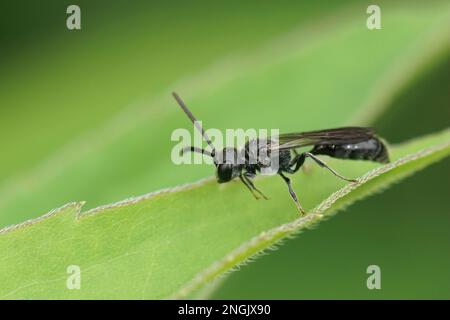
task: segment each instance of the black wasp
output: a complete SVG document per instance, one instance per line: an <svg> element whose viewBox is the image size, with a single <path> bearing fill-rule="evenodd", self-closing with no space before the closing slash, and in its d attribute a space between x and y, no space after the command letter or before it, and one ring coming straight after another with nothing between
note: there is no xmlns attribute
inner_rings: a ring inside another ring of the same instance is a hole
<svg viewBox="0 0 450 320"><path fill-rule="evenodd" d="M275 173L281 176L287 185L290 194L301 213L305 213L291 185L291 181L285 174L292 174L298 171L308 156L320 166L327 169L337 177L350 182L356 182L356 180L346 178L317 157L317 155L326 155L334 158L368 160L383 163L389 163L389 158L386 146L376 135L372 128L356 127L346 127L306 132L282 134L277 137L262 139L250 139L242 150L226 147L218 153L205 131L178 95L173 93L174 97L182 109L202 135L205 140L211 148L211 151L191 146L182 149L182 154L187 151L200 153L212 157L216 168L217 183L226 183L238 177L252 193L256 199L259 199L258 194L264 198L268 199L260 190L256 188L252 180L258 173ZM311 151L299 153L297 149L308 146L312 146Z"/></svg>

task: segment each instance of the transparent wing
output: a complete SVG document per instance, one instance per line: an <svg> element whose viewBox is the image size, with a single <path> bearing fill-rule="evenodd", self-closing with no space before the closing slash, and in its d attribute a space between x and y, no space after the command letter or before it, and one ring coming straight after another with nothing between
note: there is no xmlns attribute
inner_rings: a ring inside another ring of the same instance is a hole
<svg viewBox="0 0 450 320"><path fill-rule="evenodd" d="M295 133L281 134L278 138L274 137L270 144L266 147L271 150L280 150L293 149L312 145L335 144L337 145L342 144L363 142L375 136L375 132L372 128L358 127L341 127L343 128L338 128L314 131Z"/></svg>

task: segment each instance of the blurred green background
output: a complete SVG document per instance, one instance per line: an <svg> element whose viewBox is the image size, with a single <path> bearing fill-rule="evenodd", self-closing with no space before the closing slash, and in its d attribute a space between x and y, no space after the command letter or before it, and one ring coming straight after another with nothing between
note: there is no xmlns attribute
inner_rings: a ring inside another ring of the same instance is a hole
<svg viewBox="0 0 450 320"><path fill-rule="evenodd" d="M170 98L170 90L178 90L206 126L221 128L280 128L282 132L316 129L347 124L373 125L391 144L448 127L450 117L449 74L450 66L448 40L438 54L418 56L428 61L415 63L423 66L389 100L382 95L403 80L388 73L414 60L414 53L425 50L447 34L444 21L449 18L449 7L444 1L380 3L383 30L370 31L365 27L367 1L225 1L218 3L205 1L76 1L81 8L81 31L68 31L65 25L67 1L19 1L2 1L0 25L1 54L0 67L0 227L38 216L70 201L86 199L89 208L212 175L213 168L205 166L175 166L170 161L170 134L175 127L191 127ZM446 159L386 191L356 204L315 229L302 234L268 255L230 275L214 294L213 298L450 298L450 245L449 163ZM382 268L382 291L368 291L365 285L366 267L375 263ZM368 120L357 111L369 106L373 95L380 114ZM381 82L386 76L392 83Z"/></svg>

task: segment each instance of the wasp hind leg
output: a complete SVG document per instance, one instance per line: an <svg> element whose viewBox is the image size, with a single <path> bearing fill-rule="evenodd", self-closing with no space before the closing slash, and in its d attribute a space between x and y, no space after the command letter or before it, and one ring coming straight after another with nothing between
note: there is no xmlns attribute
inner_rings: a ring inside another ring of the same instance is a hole
<svg viewBox="0 0 450 320"><path fill-rule="evenodd" d="M332 168L323 161L313 154L309 152L305 152L301 154L297 154L292 160L289 166L290 169L286 172L293 173L297 172L302 165L303 165L306 158L307 157L311 158L314 162L320 166L320 167L328 169L331 173L343 180L351 182L356 182L358 181L354 179L350 179L345 177ZM292 169L290 168L295 167Z"/></svg>
<svg viewBox="0 0 450 320"><path fill-rule="evenodd" d="M329 166L322 160L313 154L309 152L304 152L305 156L309 157L317 163L320 167L328 169L331 173L345 181L352 182L354 183L358 181L355 179L350 179L345 177L339 173L334 169Z"/></svg>
<svg viewBox="0 0 450 320"><path fill-rule="evenodd" d="M281 176L286 183L287 184L290 195L295 203L298 209L302 215L306 214L306 212L301 205L295 192L292 187L290 179L287 177L280 171L278 174Z"/></svg>

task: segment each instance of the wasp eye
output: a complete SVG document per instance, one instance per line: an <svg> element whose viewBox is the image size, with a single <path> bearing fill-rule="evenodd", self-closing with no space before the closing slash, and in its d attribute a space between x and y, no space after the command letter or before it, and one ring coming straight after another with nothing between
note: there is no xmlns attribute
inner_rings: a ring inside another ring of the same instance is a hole
<svg viewBox="0 0 450 320"><path fill-rule="evenodd" d="M230 181L232 178L233 167L232 164L228 164L224 163L226 164L220 164L218 165L216 173L217 173L217 181L220 183L224 183Z"/></svg>

